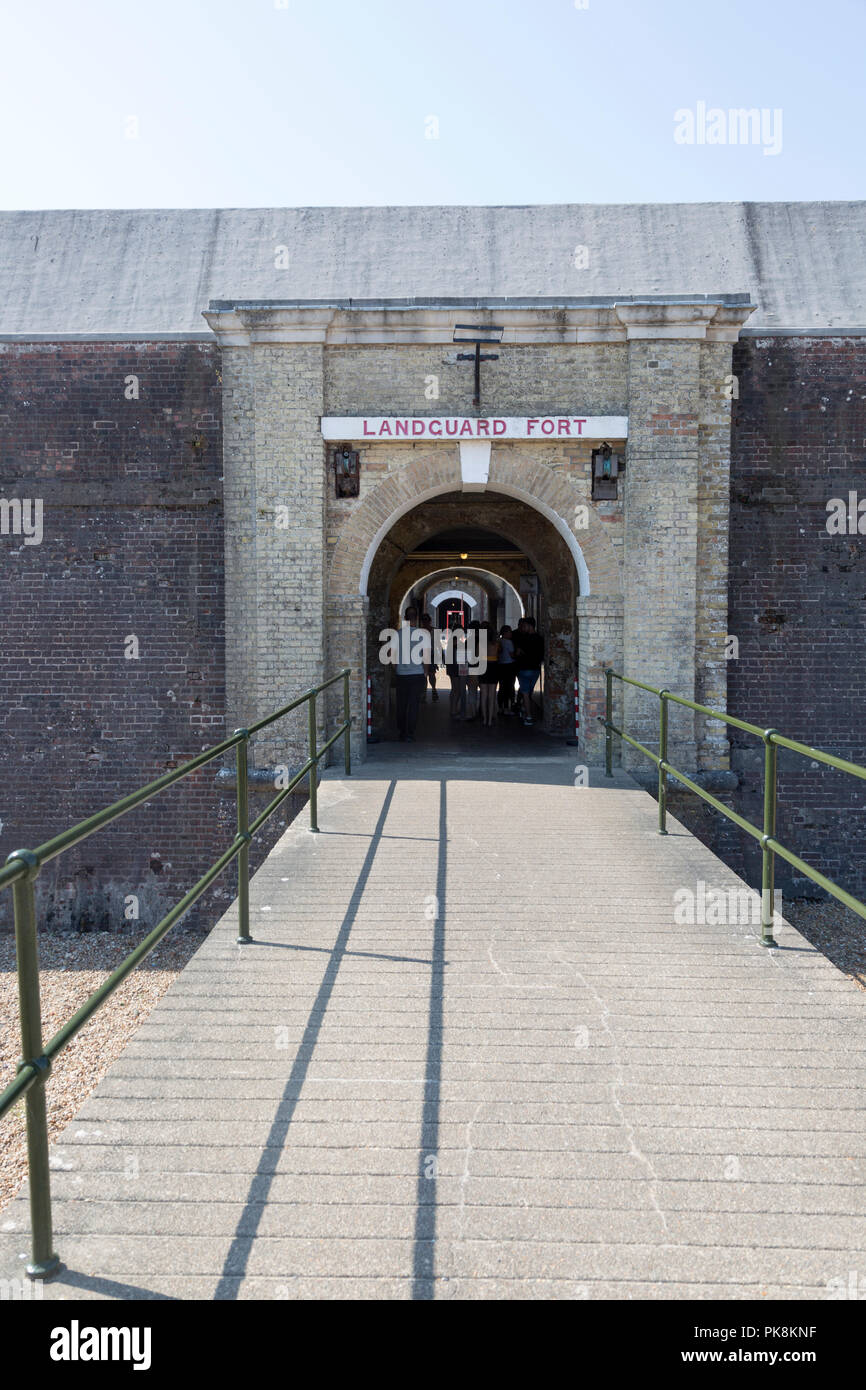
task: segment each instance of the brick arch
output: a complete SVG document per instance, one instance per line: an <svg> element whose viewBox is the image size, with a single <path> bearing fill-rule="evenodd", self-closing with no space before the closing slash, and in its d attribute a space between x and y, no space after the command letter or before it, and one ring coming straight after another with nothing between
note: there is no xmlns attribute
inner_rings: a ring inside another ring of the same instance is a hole
<svg viewBox="0 0 866 1390"><path fill-rule="evenodd" d="M371 565L366 597L371 603L383 586L389 590L406 560L406 555L443 528L443 519L435 513L438 497L434 496L397 519L379 543ZM552 601L557 591L564 591L574 579L575 573L572 557L566 545L558 535L555 552L546 556L539 550L539 546L516 522L514 517L504 521L500 515L491 524L495 532L516 545L539 576L545 592ZM485 566L493 575L514 584L514 577L504 573L509 563L488 561ZM469 509L480 494L457 494L451 491L440 496L464 496ZM542 514L519 502L537 521ZM496 493L500 501L514 503L517 499ZM397 550L393 551L392 542L397 537Z"/></svg>
<svg viewBox="0 0 866 1390"><path fill-rule="evenodd" d="M596 596L617 597L621 595L620 564L598 512L572 482L544 464L494 448L488 490L519 499L546 517L561 535L573 557L580 582L581 598L591 592ZM462 490L459 459L455 454L436 451L417 458L386 478L363 499L344 528L333 555L329 575L329 595L366 594L371 567L382 540L401 517L424 502L444 493ZM577 532L573 525L578 505L588 508L588 527Z"/></svg>

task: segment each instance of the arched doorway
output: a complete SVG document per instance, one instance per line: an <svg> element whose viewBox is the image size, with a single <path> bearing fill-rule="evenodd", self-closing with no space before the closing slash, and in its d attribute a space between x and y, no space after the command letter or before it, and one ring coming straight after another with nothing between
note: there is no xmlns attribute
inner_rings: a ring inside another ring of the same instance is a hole
<svg viewBox="0 0 866 1390"><path fill-rule="evenodd" d="M386 688L379 656L379 632L391 626L396 604L412 583L430 573L436 552L427 544L456 526L480 528L501 539L501 554L483 553L483 568L514 585L524 600L535 602L547 648L547 694L544 725L554 734L572 733L574 677L579 672L587 761L599 762L602 747L593 716L603 710L604 666L622 661L622 604L619 561L601 517L578 486L534 460L522 445L496 449L488 486L481 492L463 492L458 459L447 450L419 448L403 467L395 468L362 499L335 544L328 576L327 661L331 670L348 663L359 676L353 679L353 701L359 733L363 733L367 674L372 680L374 724L382 728L387 718ZM452 568L461 553L453 547L441 557L444 568ZM364 741L356 736L357 754L364 756ZM465 559L481 562L471 550Z"/></svg>
<svg viewBox="0 0 866 1390"><path fill-rule="evenodd" d="M410 601L422 611L435 617L438 610L452 600L459 606L465 606L469 620L488 621L499 627L504 622L516 622L527 610L516 585L503 576L484 569L467 565L462 560L451 566L437 568L409 585L398 602L392 604L391 610L394 626ZM445 628L445 622L437 622L438 626Z"/></svg>
<svg viewBox="0 0 866 1390"><path fill-rule="evenodd" d="M392 672L379 661L380 631L398 625L404 594L421 587L437 571L480 578L485 575L486 603L480 616L496 624L500 616L500 594L505 585L532 598L546 645L544 727L550 733L566 735L573 731L573 686L578 651L576 609L578 577L567 547L547 519L517 499L487 492L478 496L454 491L423 502L399 518L380 542L369 573L367 670L372 679L373 727L380 733L389 727L389 700Z"/></svg>

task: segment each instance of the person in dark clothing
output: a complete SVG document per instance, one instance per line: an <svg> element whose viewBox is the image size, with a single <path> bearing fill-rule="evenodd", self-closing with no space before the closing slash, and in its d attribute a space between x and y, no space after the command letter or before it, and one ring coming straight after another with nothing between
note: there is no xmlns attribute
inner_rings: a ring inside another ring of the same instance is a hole
<svg viewBox="0 0 866 1390"><path fill-rule="evenodd" d="M418 623L418 611L414 606L405 610L403 627L400 634L399 659L395 667L396 708L399 741L414 742L416 725L421 701L425 692L428 678L428 668L432 659L432 646L429 633L424 633L420 640L418 634L423 632Z"/></svg>
<svg viewBox="0 0 866 1390"><path fill-rule="evenodd" d="M500 634L499 685L498 704L500 714L514 714L515 697L514 686L516 672L514 635L511 625L503 625Z"/></svg>
<svg viewBox="0 0 866 1390"><path fill-rule="evenodd" d="M526 727L533 724L531 699L533 691L540 677L544 656L544 645L542 637L536 631L535 619L527 616L520 620L514 639L515 643L515 657L518 679L518 685L523 706L522 722Z"/></svg>
<svg viewBox="0 0 866 1390"><path fill-rule="evenodd" d="M483 727L491 728L496 719L496 689L499 679L499 667L500 643L499 639L492 630L489 622L481 623L481 630L486 640L486 668L479 676L479 685L480 707Z"/></svg>
<svg viewBox="0 0 866 1390"><path fill-rule="evenodd" d="M427 675L432 693L432 701L436 703L439 699L436 683L436 676L438 669L438 664L435 659L439 653L432 650L432 645L434 641L434 631L431 615L423 613L420 620L421 625L429 634L431 639L431 650L433 658L427 670Z"/></svg>
<svg viewBox="0 0 866 1390"><path fill-rule="evenodd" d="M467 679L466 648L465 635L461 627L449 633L449 644L446 648L446 663L445 668L451 684L450 701L450 718L460 720L464 719L466 713Z"/></svg>

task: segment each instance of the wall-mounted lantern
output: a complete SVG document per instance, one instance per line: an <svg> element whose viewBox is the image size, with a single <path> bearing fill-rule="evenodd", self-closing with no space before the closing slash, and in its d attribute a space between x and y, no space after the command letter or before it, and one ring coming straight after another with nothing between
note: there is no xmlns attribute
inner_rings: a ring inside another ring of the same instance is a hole
<svg viewBox="0 0 866 1390"><path fill-rule="evenodd" d="M335 449L333 461L334 465L336 498L357 497L359 493L359 451L353 449L347 444L342 444Z"/></svg>
<svg viewBox="0 0 866 1390"><path fill-rule="evenodd" d="M617 478L622 469L622 465L618 455L613 453L609 444L605 441L601 447L592 451L591 459L592 467L592 500L615 500L617 496Z"/></svg>

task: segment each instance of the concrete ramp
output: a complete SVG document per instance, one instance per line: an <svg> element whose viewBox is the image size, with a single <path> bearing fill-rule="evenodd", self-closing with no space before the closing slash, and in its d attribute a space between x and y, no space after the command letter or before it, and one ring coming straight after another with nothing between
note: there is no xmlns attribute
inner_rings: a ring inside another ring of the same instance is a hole
<svg viewBox="0 0 866 1390"><path fill-rule="evenodd" d="M744 885L672 818L668 838L658 837L656 803L627 781L576 788L568 752L523 759L441 756L388 746L352 780L328 774L320 789L320 835L311 834L302 815L279 842L251 886L253 946L236 947L236 912L227 913L53 1150L56 1246L68 1269L44 1293L51 1298L311 1299L839 1297L852 1275L866 1279L866 1130L861 1082L866 1046L865 996L785 923L778 926L779 951L762 950L750 922L679 919L719 916L717 889L734 905ZM21 1197L5 1215L1 1272L20 1274L26 1245L27 1206Z"/></svg>

